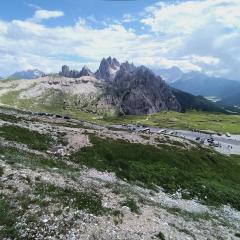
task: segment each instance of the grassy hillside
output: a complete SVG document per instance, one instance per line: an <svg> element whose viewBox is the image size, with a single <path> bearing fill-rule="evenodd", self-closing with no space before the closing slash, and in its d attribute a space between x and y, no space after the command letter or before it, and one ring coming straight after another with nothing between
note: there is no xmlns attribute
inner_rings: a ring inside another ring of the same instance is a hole
<svg viewBox="0 0 240 240"><path fill-rule="evenodd" d="M20 94L26 90L26 89L19 91L11 91L1 96L0 97L0 103L4 104L8 106L12 106L28 110L37 111L48 112L62 114L71 113L69 114L75 115L75 113L82 113L86 115L88 114L93 115L91 114L102 115L114 115L116 111L112 108L109 108L105 105L98 105L99 99L100 101L101 96L97 95L91 95L87 96L83 94L81 95L71 95L63 92L59 90L50 89L45 92L41 97L29 98L21 98Z"/></svg>
<svg viewBox="0 0 240 240"><path fill-rule="evenodd" d="M193 110L197 110L209 112L220 112L225 113L225 110L221 107L214 103L208 100L201 96L195 96L186 92L181 91L176 89L172 89L173 92L180 104L182 108L182 111Z"/></svg>
<svg viewBox="0 0 240 240"><path fill-rule="evenodd" d="M126 123L124 124L133 123L137 123L150 126L155 126L171 128L182 129L191 129L208 130L212 130L218 132L228 132L240 134L240 115L229 115L221 113L211 113L199 111L189 111L185 113L169 112L163 112L147 116L129 116L114 118L104 118L104 122L105 121L112 124Z"/></svg>
<svg viewBox="0 0 240 240"><path fill-rule="evenodd" d="M104 131L95 129L77 127L73 129L68 127L64 119L56 125L54 121L23 115L8 115L14 112L9 109L8 114L0 113L0 120L8 122L0 127L1 142L0 147L0 179L2 176L0 200L0 239L35 239L40 234L45 237L50 235L60 239L63 234L63 239L70 239L68 233L74 229L78 232L89 232L85 229L79 231L82 226L86 226L112 230L127 227L132 223L148 221L150 228L150 240L154 236L168 236L164 230L156 228L152 233L153 225L162 226L167 223L167 232L175 232L176 228L170 224L174 224L180 230L175 234L179 237L183 230L189 235L189 228L195 234L204 232L207 226L211 226L208 235L215 239L225 239L225 236L238 234L237 224L234 216L239 213L240 207L240 156L226 156L188 141L178 141L174 138L155 135L146 135L113 130ZM66 154L62 156L50 151L53 146L62 148ZM231 214L226 214L221 204L228 204L237 210L226 208ZM150 123L154 124L153 116L142 116ZM144 231L141 224L134 232ZM193 117L194 112L181 114L186 117L189 113ZM25 149L15 142L25 144ZM99 120L94 121L106 123L105 119ZM154 117L159 120L159 114ZM197 234L194 239L200 239ZM161 218L161 222L155 221ZM83 236L77 239L85 239ZM126 120L131 121L132 117ZM119 121L124 119L115 119Z"/></svg>
<svg viewBox="0 0 240 240"><path fill-rule="evenodd" d="M94 146L87 147L72 155L70 159L77 163L81 163L89 167L99 169L97 170L115 172L118 177L152 188L156 185L163 187L168 192L173 193L178 190L182 193L184 198L190 198L197 197L207 204L230 204L240 211L240 156L235 156L227 157L209 150L203 149L201 147L190 150L184 150L177 147L179 146L169 146L161 144L161 150L149 145L133 144L120 140L101 139L91 134L91 141Z"/></svg>
<svg viewBox="0 0 240 240"><path fill-rule="evenodd" d="M229 106L240 105L240 91L238 92L233 94L225 97L220 101L221 104Z"/></svg>
<svg viewBox="0 0 240 240"><path fill-rule="evenodd" d="M39 160L34 154L26 154L13 148L0 148L0 155L5 157L12 164L21 164L34 167L47 167L66 169L72 172L71 165L67 166L65 162L68 161L72 162L102 171L114 172L120 178L154 190L156 186L161 186L166 192L173 193L179 190L184 198L189 199L196 197L205 203L213 205L224 204L230 204L235 208L240 210L240 156L226 156L197 145L193 148L189 149L184 147L181 143L176 141L169 145L171 141L159 140L158 149L154 146L135 143L131 143L125 140L115 140L107 138L103 139L91 133L88 133L92 145L81 149L64 158L64 162L61 159L51 158L43 160ZM4 139L26 144L31 149L38 149L45 152L51 145L52 141L50 136L41 134L27 129L13 126L4 126L0 129L1 135ZM60 137L57 141L61 141Z"/></svg>
<svg viewBox="0 0 240 240"><path fill-rule="evenodd" d="M221 132L240 133L240 115L232 115L221 113L212 105L206 110L211 110L214 112L210 112L187 110L187 113L169 112L162 112L148 116L144 115L138 116L124 116L118 117L113 109L101 109L96 106L96 99L92 98L90 102L82 97L79 103L79 97L75 97L62 94L60 91L50 91L40 98L30 99L19 99L20 92L12 91L0 97L0 102L8 106L14 106L18 108L35 111L55 113L64 115L68 115L74 118L102 124L112 124L133 123L137 123L146 125L182 129L188 129L211 130ZM206 100L202 104L202 99L194 97L195 105L197 104L201 110L202 106L207 107ZM189 103L185 103L186 110L188 107Z"/></svg>
<svg viewBox="0 0 240 240"><path fill-rule="evenodd" d="M4 125L0 127L0 131L1 137L5 138L7 140L19 142L27 145L33 149L40 150L47 150L53 141L50 135L45 134L41 134L35 131L30 131L29 129L23 128L17 126L9 125ZM0 118L1 120L1 115Z"/></svg>

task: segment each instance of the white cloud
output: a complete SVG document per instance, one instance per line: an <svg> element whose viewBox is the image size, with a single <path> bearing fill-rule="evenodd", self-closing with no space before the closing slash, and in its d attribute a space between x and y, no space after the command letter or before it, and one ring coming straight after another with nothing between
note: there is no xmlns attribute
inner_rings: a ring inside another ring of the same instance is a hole
<svg viewBox="0 0 240 240"><path fill-rule="evenodd" d="M36 11L35 12L33 19L37 21L45 20L48 19L53 18L57 18L63 16L64 16L64 12L60 11L52 11L41 9Z"/></svg>
<svg viewBox="0 0 240 240"><path fill-rule="evenodd" d="M35 4L30 3L26 3L26 5L32 8L40 10L38 9L41 9L41 7Z"/></svg>
<svg viewBox="0 0 240 240"><path fill-rule="evenodd" d="M46 72L58 71L63 64L69 64L79 70L82 65L86 64L94 70L98 67L100 61L103 57L110 56L115 56L121 61L129 61L140 65L144 64L153 68L160 67L170 67L175 65L181 67L184 71L193 70L202 70L195 63L191 63L191 59L179 59L168 56L169 52L173 52L176 46L180 47L182 43L181 37L169 39L164 38L160 41L149 34L138 34L131 29L127 28L120 24L109 24L101 28L94 28L88 25L85 19L79 18L78 22L73 26L59 27L48 27L40 23L26 21L14 20L10 22L0 22L0 53L2 57L0 61L0 68L4 70L5 74L9 74L13 72L30 68L39 68Z"/></svg>
<svg viewBox="0 0 240 240"><path fill-rule="evenodd" d="M124 23L128 23L132 22L137 21L137 18L130 14L125 14L124 13L122 22Z"/></svg>
<svg viewBox="0 0 240 240"><path fill-rule="evenodd" d="M149 26L153 32L165 33L184 34L189 34L196 30L205 26L210 23L213 24L222 24L222 27L236 28L238 26L239 28L240 18L239 10L240 8L240 0L198 0L196 1L187 1L174 4L157 4L153 6L146 9L146 16L140 21L144 24Z"/></svg>
<svg viewBox="0 0 240 240"><path fill-rule="evenodd" d="M211 72L216 75L221 75L230 78L237 79L240 74L239 62L240 48L239 42L240 36L240 13L239 15L240 4L240 0L198 0L194 1L181 1L169 4L160 2L145 9L145 13L140 21L143 24L148 27L155 37L161 39L163 35L166 43L171 39L178 39L178 44L171 47L167 53L168 59L184 59L201 68L205 72Z"/></svg>
<svg viewBox="0 0 240 240"><path fill-rule="evenodd" d="M202 63L211 65L215 65L219 63L221 61L218 58L209 56L203 56L192 55L182 58L185 59L191 59L191 62L196 63Z"/></svg>
<svg viewBox="0 0 240 240"><path fill-rule="evenodd" d="M122 25L114 24L101 28L97 29L90 27L82 18L75 25L63 27L48 27L40 23L36 23L29 21L14 20L10 22L1 22L0 27L0 52L2 59L0 62L0 69L9 75L12 71L25 69L28 67L41 68L42 70L53 71L60 68L61 65L70 62L72 65L80 67L87 62L96 69L96 64L102 58L110 55L115 56L124 61L134 57L135 53L134 48L139 52L145 53L154 49L155 45L149 36L138 36L130 29L125 29ZM141 49L141 42L146 42L146 48Z"/></svg>
<svg viewBox="0 0 240 240"><path fill-rule="evenodd" d="M187 59L170 59L165 57L157 56L151 57L145 56L145 58L144 56L137 58L134 63L141 64L145 63L144 64L149 66L154 69L161 68L170 68L176 66L181 67L181 70L185 72L192 71L202 71L202 69L200 66L196 65Z"/></svg>
<svg viewBox="0 0 240 240"><path fill-rule="evenodd" d="M240 14L235 10L240 8L240 0L197 0L193 1L178 2L172 5L162 1L148 7L142 15L137 16L142 18L140 22L146 30L141 34L136 30L126 27L124 23L136 20L134 16L127 14L118 21L105 19L105 24L93 24L97 21L94 16L79 18L75 25L50 27L40 20L63 16L64 12L58 11L36 10L34 18L25 20L14 20L7 22L0 21L0 63L1 75L29 68L39 68L45 71L58 71L63 64L68 64L78 69L85 63L95 71L101 58L111 55L117 57L121 61L129 61L139 64L147 65L153 68L178 66L185 71L195 70L236 79L240 74L240 48L239 41L240 37L239 20Z"/></svg>

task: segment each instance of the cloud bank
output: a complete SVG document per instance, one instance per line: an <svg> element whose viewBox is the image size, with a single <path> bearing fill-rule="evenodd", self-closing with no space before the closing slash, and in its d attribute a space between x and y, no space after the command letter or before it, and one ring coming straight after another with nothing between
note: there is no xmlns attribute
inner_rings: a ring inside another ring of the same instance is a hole
<svg viewBox="0 0 240 240"><path fill-rule="evenodd" d="M199 0L195 1L183 1L169 4L165 2L160 2L148 7L138 14L132 15L127 13L118 21L107 21L100 26L94 26L95 16L90 16L86 19L80 18L73 25L49 27L44 20L51 21L52 18L64 17L64 11L50 11L37 8L32 18L24 20L0 21L0 64L1 74L6 75L19 70L38 68L47 72L58 71L62 64L68 64L78 69L85 64L96 70L101 58L111 55L116 57L123 61L128 60L138 64L143 64L155 69L165 67L177 66L186 71L201 71L212 75L235 79L239 79L240 73L240 16L239 12L240 6L240 0ZM135 23L142 27L142 31L137 30Z"/></svg>

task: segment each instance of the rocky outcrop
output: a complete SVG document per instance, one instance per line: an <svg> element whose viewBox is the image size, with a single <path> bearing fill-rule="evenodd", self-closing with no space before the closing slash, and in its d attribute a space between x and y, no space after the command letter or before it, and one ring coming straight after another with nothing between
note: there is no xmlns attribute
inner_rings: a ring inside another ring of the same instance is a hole
<svg viewBox="0 0 240 240"><path fill-rule="evenodd" d="M100 64L99 68L95 74L95 76L99 79L106 80L104 81L112 82L114 79L117 72L120 68L120 63L116 60L118 59L114 58L108 57L107 59L103 58Z"/></svg>
<svg viewBox="0 0 240 240"><path fill-rule="evenodd" d="M69 66L65 65L62 66L62 71L60 72L59 73L60 76L62 76L70 78L79 78L80 76L80 72L76 70L70 70Z"/></svg>
<svg viewBox="0 0 240 240"><path fill-rule="evenodd" d="M175 96L173 94L168 86L161 78L157 76L150 70L144 66L136 67L132 64L126 63L121 64L120 69L117 73L109 89L110 99L114 105L118 107L120 112L124 114L136 115L145 114L150 114L165 110L169 110L180 111L181 107Z"/></svg>
<svg viewBox="0 0 240 240"><path fill-rule="evenodd" d="M80 72L80 76L82 77L83 76L93 76L94 75L91 71L87 66L84 66Z"/></svg>
<svg viewBox="0 0 240 240"><path fill-rule="evenodd" d="M167 84L158 76L157 76L150 70L144 66L136 67L132 63L126 62L121 64L114 58L109 57L106 59L104 58L101 62L99 68L94 75L85 65L80 72L74 70L70 70L68 66L64 65L60 74L65 77L69 77L73 78L77 77L88 76L96 77L99 81L100 89L104 89L104 93L106 105L110 105L121 113L126 114L138 115L143 114L150 114L165 110L181 111L181 107L178 101L171 91Z"/></svg>
<svg viewBox="0 0 240 240"><path fill-rule="evenodd" d="M60 72L59 73L60 76L62 76L70 78L79 78L83 76L93 76L93 74L90 69L86 66L83 67L81 71L74 70L70 70L69 66L65 65L62 66L62 71Z"/></svg>

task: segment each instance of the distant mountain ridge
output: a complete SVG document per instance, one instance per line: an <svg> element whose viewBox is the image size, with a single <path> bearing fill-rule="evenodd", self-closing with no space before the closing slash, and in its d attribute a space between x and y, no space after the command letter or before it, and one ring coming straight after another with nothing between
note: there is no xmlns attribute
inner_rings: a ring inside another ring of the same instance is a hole
<svg viewBox="0 0 240 240"><path fill-rule="evenodd" d="M231 106L236 106L240 107L240 89L234 93L227 96L222 99L219 103L224 105Z"/></svg>
<svg viewBox="0 0 240 240"><path fill-rule="evenodd" d="M194 110L212 112L219 112L226 113L226 110L221 106L213 102L208 100L205 98L201 96L196 96L186 92L176 89L172 88L172 91L173 93L176 97L181 106L182 113L188 110Z"/></svg>
<svg viewBox="0 0 240 240"><path fill-rule="evenodd" d="M37 69L32 69L34 70L29 70L17 72L9 76L8 78L21 79L33 79L38 78L44 75L44 72L41 71Z"/></svg>
<svg viewBox="0 0 240 240"><path fill-rule="evenodd" d="M206 75L199 72L190 72L182 75L181 78L174 82L170 83L171 86L180 90L188 92L195 95L209 96L213 96L218 97L222 99L229 95L236 93L240 90L240 82L235 81L221 78L211 77Z"/></svg>
<svg viewBox="0 0 240 240"><path fill-rule="evenodd" d="M169 82L169 84L174 82L180 79L184 74L178 67L174 66L174 67L164 69L166 68L164 68L155 70L154 72L158 75L160 75L164 81L165 80L168 84Z"/></svg>

